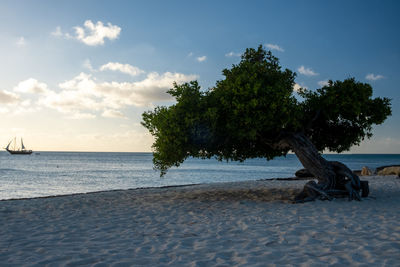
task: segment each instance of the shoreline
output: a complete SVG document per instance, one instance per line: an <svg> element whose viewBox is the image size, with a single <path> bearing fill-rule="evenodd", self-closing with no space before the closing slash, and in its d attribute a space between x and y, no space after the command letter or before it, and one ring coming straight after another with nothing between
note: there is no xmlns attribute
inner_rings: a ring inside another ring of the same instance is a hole
<svg viewBox="0 0 400 267"><path fill-rule="evenodd" d="M155 189L159 188L162 189L167 188L182 187L191 186L202 185L200 184L189 184L185 185L173 185L169 186L153 187L130 188L126 189L120 189L104 190L89 192L76 193L64 194L56 195L42 196L34 197L16 198L4 199L0 199L0 203L3 201L13 201L24 200L45 199L51 198L68 197L82 195L96 194L101 193L114 192L125 191L138 190Z"/></svg>
<svg viewBox="0 0 400 267"><path fill-rule="evenodd" d="M395 176L372 176L360 178L370 182L371 195L360 202L343 199L310 202L302 204L291 204L289 199L306 184L304 180L287 181L267 180L205 184L174 187L106 191L91 193L2 201L0 203L0 237L0 262L8 266L59 265L79 265L100 266L116 264L134 266L214 266L218 265L247 266L285 265L289 264L302 265L396 265L400 246L400 182Z"/></svg>
<svg viewBox="0 0 400 267"><path fill-rule="evenodd" d="M3 201L11 201L26 200L46 198L54 198L70 196L81 195L93 194L107 192L129 191L134 190L160 189L177 188L182 187L186 187L202 185L225 184L233 183L237 183L256 182L269 180L274 181L302 181L313 180L312 177L305 178L293 177L289 177L285 178L266 178L254 180L241 181L227 182L203 183L198 183L178 185L169 185L157 187L140 187L136 188L120 189L102 190L89 192L71 193L67 194L51 195L46 196L28 197L18 198L0 199L0 203Z"/></svg>
<svg viewBox="0 0 400 267"><path fill-rule="evenodd" d="M243 185L251 183L261 183L266 181L289 182L293 185L300 182L303 182L303 187L306 182L307 181L316 179L312 177L286 177L284 178L265 178L253 180L226 182L202 183L198 183L178 185L169 185L157 187L143 187L123 189L119 189L103 190L87 192L72 193L55 195L31 197L18 198L0 199L0 202L11 201L28 200L53 198L66 197L95 194L111 192L115 192L132 191L141 190L164 189L169 189L185 187L202 186L210 186L217 185L215 186L224 185L228 185L232 184ZM369 176L360 176L360 179L367 177L375 177L378 175L373 175Z"/></svg>

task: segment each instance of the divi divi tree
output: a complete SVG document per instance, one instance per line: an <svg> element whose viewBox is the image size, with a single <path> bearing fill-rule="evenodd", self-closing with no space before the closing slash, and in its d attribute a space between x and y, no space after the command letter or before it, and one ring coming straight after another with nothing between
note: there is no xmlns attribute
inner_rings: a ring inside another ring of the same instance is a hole
<svg viewBox="0 0 400 267"><path fill-rule="evenodd" d="M321 156L322 151L344 152L363 140L372 136L372 125L382 123L391 114L390 99L372 96L373 89L369 84L358 82L352 78L341 81L329 81L327 85L314 91L301 88L296 99L294 91L296 73L286 69L282 69L277 58L260 46L256 49L248 48L242 56L239 64L223 70L224 79L217 81L215 87L202 91L197 81L176 85L167 92L176 99L176 104L168 107L161 106L144 113L142 123L156 139L153 145L154 154L153 163L163 176L171 166L178 166L188 157L208 158L215 157L220 160L242 161L249 158L264 158L268 160L294 152L304 167L314 175L318 182L311 181L306 184L303 190L296 198L297 202L314 200L315 198L330 199L335 196L346 195L351 199L361 200L361 196L368 196L368 182L363 182L346 166L339 162L328 161Z"/></svg>

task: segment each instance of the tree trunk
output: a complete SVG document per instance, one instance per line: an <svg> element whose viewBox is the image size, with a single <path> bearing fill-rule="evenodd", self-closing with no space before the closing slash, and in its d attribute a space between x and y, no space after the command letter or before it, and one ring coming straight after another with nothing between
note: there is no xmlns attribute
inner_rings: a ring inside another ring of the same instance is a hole
<svg viewBox="0 0 400 267"><path fill-rule="evenodd" d="M302 133L297 133L289 135L280 142L287 145L296 155L304 167L314 175L318 181L318 183L311 181L306 184L303 191L296 198L297 202L311 201L317 198L326 199L332 199L333 196L347 195L351 201L353 199L361 200L359 193L361 188L363 191L363 196L367 196L369 191L368 186L368 182L360 182L359 178L346 166L339 162L329 162L323 158L307 136Z"/></svg>

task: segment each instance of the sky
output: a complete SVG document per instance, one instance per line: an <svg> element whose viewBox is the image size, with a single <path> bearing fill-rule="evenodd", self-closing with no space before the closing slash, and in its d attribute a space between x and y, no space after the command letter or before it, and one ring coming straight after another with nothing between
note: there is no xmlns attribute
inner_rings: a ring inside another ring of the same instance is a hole
<svg viewBox="0 0 400 267"><path fill-rule="evenodd" d="M238 63L246 48L262 45L280 59L281 66L297 72L295 89L302 86L312 90L322 87L328 80L342 80L353 76L357 81L370 83L374 90L374 97L387 97L392 99L392 116L382 124L373 128L374 137L351 149L349 153L400 153L400 24L400 1L394 1L218 1L49 1L2 1L0 3L0 143L4 148L14 136L23 137L26 146L36 151L95 151L150 152L153 139L141 124L141 114L159 105L170 105L175 103L166 92L174 82L181 83L197 79L204 90L211 87L222 78L222 70Z"/></svg>

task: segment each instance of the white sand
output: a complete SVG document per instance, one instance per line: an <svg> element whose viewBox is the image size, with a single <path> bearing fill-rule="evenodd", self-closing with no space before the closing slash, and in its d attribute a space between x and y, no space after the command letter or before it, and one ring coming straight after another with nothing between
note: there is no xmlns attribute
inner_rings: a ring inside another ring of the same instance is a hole
<svg viewBox="0 0 400 267"><path fill-rule="evenodd" d="M267 266L271 265L320 266L332 265L343 266L400 266L400 180L393 176L368 178L371 192L370 197L361 202L338 199L331 201L319 201L303 204L291 204L287 199L303 186L306 181L263 181L217 184L159 189L127 190L35 199L6 201L0 201L0 266L7 266L166 266Z"/></svg>

